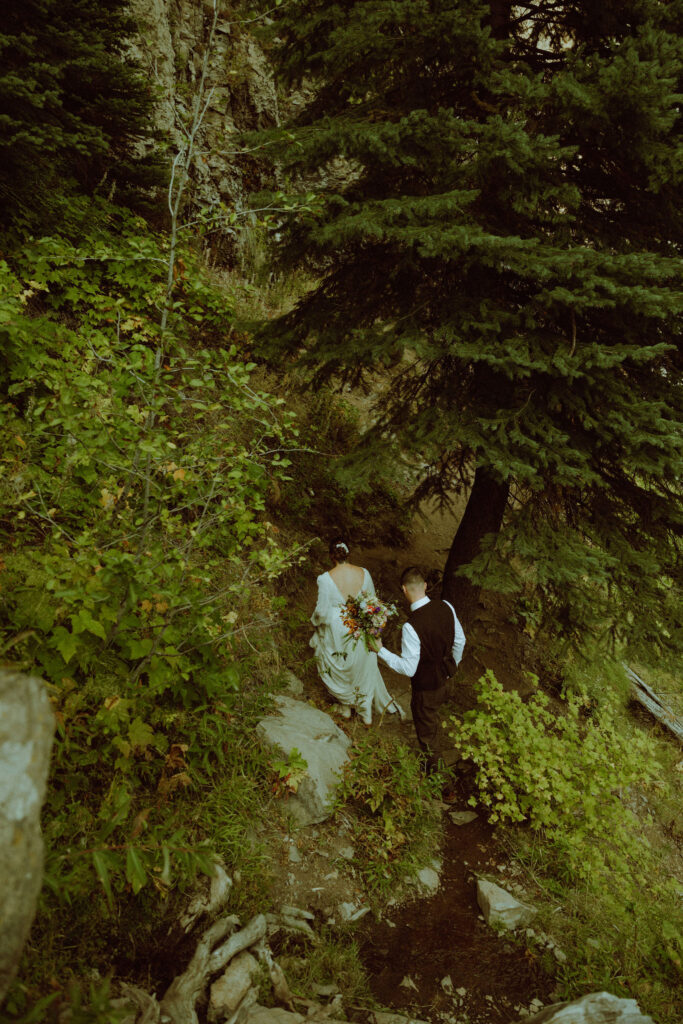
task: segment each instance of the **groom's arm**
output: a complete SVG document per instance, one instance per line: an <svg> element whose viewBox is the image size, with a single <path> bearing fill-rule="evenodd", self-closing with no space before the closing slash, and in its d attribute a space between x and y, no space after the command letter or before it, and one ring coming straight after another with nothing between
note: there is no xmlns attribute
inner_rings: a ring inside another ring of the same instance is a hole
<svg viewBox="0 0 683 1024"><path fill-rule="evenodd" d="M404 623L402 630L402 646L401 657L381 646L377 654L391 669L400 674L412 677L416 672L420 657L420 641L414 629L409 623Z"/></svg>

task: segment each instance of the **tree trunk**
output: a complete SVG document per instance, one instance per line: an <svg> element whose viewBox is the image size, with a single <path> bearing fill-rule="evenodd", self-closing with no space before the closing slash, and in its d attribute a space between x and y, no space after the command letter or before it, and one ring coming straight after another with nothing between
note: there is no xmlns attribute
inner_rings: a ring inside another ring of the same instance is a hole
<svg viewBox="0 0 683 1024"><path fill-rule="evenodd" d="M509 37L510 33L510 25L512 10L512 0L493 0L490 4L490 21L493 37L499 39L505 39Z"/></svg>
<svg viewBox="0 0 683 1024"><path fill-rule="evenodd" d="M488 468L479 466L476 470L473 485L464 514L452 543L443 574L442 597L455 607L458 617L463 624L472 622L475 615L481 587L472 583L466 577L456 575L458 569L469 563L480 553L482 540L488 534L499 534L509 492L509 483L501 481L494 477Z"/></svg>

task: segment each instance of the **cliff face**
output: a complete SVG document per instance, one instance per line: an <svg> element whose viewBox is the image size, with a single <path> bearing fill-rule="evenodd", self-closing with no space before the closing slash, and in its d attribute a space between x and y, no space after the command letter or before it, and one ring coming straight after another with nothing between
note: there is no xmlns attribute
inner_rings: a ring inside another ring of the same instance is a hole
<svg viewBox="0 0 683 1024"><path fill-rule="evenodd" d="M279 123L278 102L272 73L262 49L249 33L249 27L225 0L221 6L219 1L220 13L209 58L207 83L212 96L199 133L199 153L192 172L194 201L204 212L219 211L224 203L228 211L242 211L246 194L261 185L254 163L247 157L236 155L238 133L243 130L269 127ZM197 91L214 11L212 0L130 0L130 7L138 26L138 37L131 43L133 52L147 70L151 85L158 94L156 126L173 157L183 137L183 127L190 125L192 104ZM218 214L218 228L210 236L214 259L229 259L235 232Z"/></svg>

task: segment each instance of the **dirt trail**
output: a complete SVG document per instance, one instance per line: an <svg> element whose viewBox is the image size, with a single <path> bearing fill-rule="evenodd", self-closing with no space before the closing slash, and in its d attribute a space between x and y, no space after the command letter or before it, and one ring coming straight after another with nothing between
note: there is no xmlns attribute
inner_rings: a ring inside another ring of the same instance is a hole
<svg viewBox="0 0 683 1024"><path fill-rule="evenodd" d="M367 924L363 930L361 953L375 999L396 1011L423 1020L480 1024L509 1024L520 1017L519 1007L528 1008L534 999L550 1004L554 981L543 970L538 960L521 947L496 934L483 922L476 898L476 872L496 874L498 862L490 827L480 819L463 826L447 825L442 851L441 887L435 896L410 903L379 924ZM416 988L407 987L407 978Z"/></svg>
<svg viewBox="0 0 683 1024"><path fill-rule="evenodd" d="M440 889L434 896L389 909L387 918L377 924L365 917L359 929L363 959L374 995L380 1004L420 1019L447 1024L506 1024L519 1018L518 1007L528 1008L535 998L547 1005L554 983L531 952L494 933L483 921L476 899L476 873L498 874L504 857L497 849L492 829L480 818L464 826L456 826L446 817ZM451 710L462 711L474 703L473 684L485 668L492 668L505 685L525 689L519 670L524 640L505 620L501 603L492 594L484 597L459 673ZM406 565L417 564L426 569L442 567L462 509L443 512L428 504L417 521L409 544L403 549L379 546L353 548L351 559L369 569L379 594L387 600L398 600L400 572ZM416 746L412 721L400 723L395 716L388 716L372 726L399 736L403 742ZM389 690L408 711L410 699L410 681L381 666ZM400 650L400 629L394 626L385 639L389 649ZM467 779L456 779L460 798L455 808L466 809ZM314 585L309 595L311 609L315 601Z"/></svg>

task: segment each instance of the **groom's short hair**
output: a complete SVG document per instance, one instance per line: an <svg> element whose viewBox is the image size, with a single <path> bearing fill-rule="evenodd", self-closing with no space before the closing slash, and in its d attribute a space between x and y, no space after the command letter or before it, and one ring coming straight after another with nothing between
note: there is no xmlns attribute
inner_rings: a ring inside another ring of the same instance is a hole
<svg viewBox="0 0 683 1024"><path fill-rule="evenodd" d="M404 570L401 576L401 586L412 587L426 582L425 578L420 568L416 566L410 566Z"/></svg>

